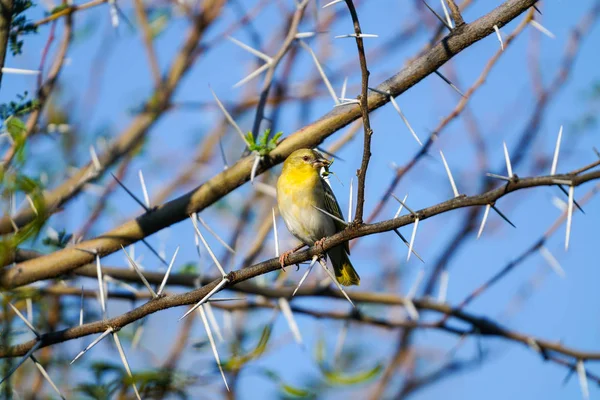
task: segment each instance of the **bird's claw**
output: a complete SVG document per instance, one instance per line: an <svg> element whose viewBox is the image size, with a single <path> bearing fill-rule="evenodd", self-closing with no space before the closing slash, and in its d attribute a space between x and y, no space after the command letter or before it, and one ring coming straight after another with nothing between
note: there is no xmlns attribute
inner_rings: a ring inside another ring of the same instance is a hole
<svg viewBox="0 0 600 400"><path fill-rule="evenodd" d="M289 250L280 255L279 260L280 265L282 270L285 271L285 264L289 255L293 253L294 252L293 250Z"/></svg>
<svg viewBox="0 0 600 400"><path fill-rule="evenodd" d="M314 243L314 246L319 248L322 254L323 252L324 254L324 248L323 248L326 238L322 238Z"/></svg>

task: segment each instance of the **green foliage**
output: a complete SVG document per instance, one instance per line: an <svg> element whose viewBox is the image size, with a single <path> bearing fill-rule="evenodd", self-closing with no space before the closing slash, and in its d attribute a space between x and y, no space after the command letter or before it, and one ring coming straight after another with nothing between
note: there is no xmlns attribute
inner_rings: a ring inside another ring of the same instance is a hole
<svg viewBox="0 0 600 400"><path fill-rule="evenodd" d="M9 35L9 43L10 49L13 55L14 56L22 53L23 40L20 40L20 36L33 33L37 33L37 27L29 21L26 18L23 13L34 5L30 0L15 0L13 4L12 15L11 31Z"/></svg>
<svg viewBox="0 0 600 400"><path fill-rule="evenodd" d="M72 238L73 235L68 233L67 234L65 230L61 230L55 238L47 236L42 240L43 244L52 247L56 249L62 249L66 247Z"/></svg>
<svg viewBox="0 0 600 400"><path fill-rule="evenodd" d="M0 119L5 120L12 116L21 116L26 114L38 108L39 106L39 100L27 100L28 92L26 91L22 94L17 94L18 101L12 101L6 104L0 104Z"/></svg>
<svg viewBox="0 0 600 400"><path fill-rule="evenodd" d="M266 129L264 132L255 139L252 132L248 132L245 138L248 144L249 151L257 152L260 156L264 156L268 155L271 151L275 149L277 145L277 142L284 132L278 132L272 137L270 137L270 129Z"/></svg>
<svg viewBox="0 0 600 400"><path fill-rule="evenodd" d="M236 355L231 358L223 364L223 369L230 371L239 371L244 365L250 361L258 358L265 352L267 344L271 336L272 330L271 324L269 324L264 327L259 340L255 348L246 354L242 355Z"/></svg>
<svg viewBox="0 0 600 400"><path fill-rule="evenodd" d="M277 372L269 369L262 369L261 372L278 385L280 391L284 398L292 398L296 399L301 398L305 399L308 398L316 398L316 393L310 389L296 386L284 382Z"/></svg>

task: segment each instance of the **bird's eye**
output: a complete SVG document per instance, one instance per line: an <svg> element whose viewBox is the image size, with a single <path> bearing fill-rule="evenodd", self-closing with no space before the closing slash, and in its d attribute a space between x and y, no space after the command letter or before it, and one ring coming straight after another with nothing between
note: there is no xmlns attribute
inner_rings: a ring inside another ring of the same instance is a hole
<svg viewBox="0 0 600 400"><path fill-rule="evenodd" d="M303 156L303 160L305 161L309 161L309 156Z"/></svg>

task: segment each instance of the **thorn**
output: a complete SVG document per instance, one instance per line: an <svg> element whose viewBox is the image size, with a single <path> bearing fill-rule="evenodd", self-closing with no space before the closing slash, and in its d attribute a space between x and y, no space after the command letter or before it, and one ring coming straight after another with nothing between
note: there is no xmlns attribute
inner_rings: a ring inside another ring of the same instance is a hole
<svg viewBox="0 0 600 400"><path fill-rule="evenodd" d="M513 174L512 166L511 163L507 147L505 142L503 142L504 152L505 159L508 175L508 177L512 179L514 175Z"/></svg>
<svg viewBox="0 0 600 400"><path fill-rule="evenodd" d="M220 263L212 251L210 247L201 233L197 225L196 221L197 217L197 213L193 213L190 217L192 221L195 230L197 234L201 240L203 244L209 253L212 259L215 263L221 274L224 279L227 275L224 270Z"/></svg>
<svg viewBox="0 0 600 400"><path fill-rule="evenodd" d="M326 215L334 219L339 222L345 226L349 225L347 224L349 223L340 218L318 207L313 205L312 207L316 209Z"/></svg>
<svg viewBox="0 0 600 400"><path fill-rule="evenodd" d="M163 278L163 279L157 293L157 296L161 296L171 271L172 267L173 266L178 253L180 247L178 246L175 251Z"/></svg>
<svg viewBox="0 0 600 400"><path fill-rule="evenodd" d="M410 257L413 251L413 247L417 229L418 228L419 218L416 218L414 222L414 226L413 229L409 246L409 251L407 257L407 263L410 259Z"/></svg>
<svg viewBox="0 0 600 400"><path fill-rule="evenodd" d="M449 274L448 272L445 268L441 273L440 279L440 283L438 295L438 299L437 299L439 303L445 303L446 301L448 288L449 280Z"/></svg>
<svg viewBox="0 0 600 400"><path fill-rule="evenodd" d="M400 233L398 229L393 229L393 230L401 239L408 248L409 244L409 243L404 236ZM413 249L412 252L420 261L424 263L424 261L417 252Z"/></svg>
<svg viewBox="0 0 600 400"><path fill-rule="evenodd" d="M79 321L79 326L81 326L83 325L84 315L84 289L82 285L81 288L80 306Z"/></svg>
<svg viewBox="0 0 600 400"><path fill-rule="evenodd" d="M270 63L265 63L245 77L240 80L233 85L233 88L237 88L242 86L246 83L258 76L265 71L270 67Z"/></svg>
<svg viewBox="0 0 600 400"><path fill-rule="evenodd" d="M497 214L514 228L516 228L516 226L500 211L495 205L491 205L491 207Z"/></svg>
<svg viewBox="0 0 600 400"><path fill-rule="evenodd" d="M422 1L426 6L438 19L451 33L453 29L453 28L434 10L428 4L425 0L422 0Z"/></svg>
<svg viewBox="0 0 600 400"><path fill-rule="evenodd" d="M221 289L224 285L228 283L230 281L226 277L222 277L224 278L205 296L181 317L179 318L179 322L180 321L190 314L190 313L194 311L199 307L203 305L211 296Z"/></svg>
<svg viewBox="0 0 600 400"><path fill-rule="evenodd" d="M108 327L106 330L87 346L79 353L78 352L77 356L69 363L72 364L98 343L105 337L114 331L113 327Z"/></svg>
<svg viewBox="0 0 600 400"><path fill-rule="evenodd" d="M300 32L295 35L295 39L301 39L310 38L316 36L317 33L315 32Z"/></svg>
<svg viewBox="0 0 600 400"><path fill-rule="evenodd" d="M32 75L36 76L41 74L41 70L35 70L23 69L7 67L2 67L1 70L3 74L13 74L28 75Z"/></svg>
<svg viewBox="0 0 600 400"><path fill-rule="evenodd" d="M346 161L346 160L333 153L330 152L320 147L316 147L316 148L319 152L323 153L328 156L341 161Z"/></svg>
<svg viewBox="0 0 600 400"><path fill-rule="evenodd" d="M210 227L198 214L196 214L197 220L202 224L204 228L216 238L230 253L235 254L235 250L230 246L213 230Z"/></svg>
<svg viewBox="0 0 600 400"><path fill-rule="evenodd" d="M244 134L232 117L225 108L215 93L212 89L213 88L209 88L212 94L216 101L218 106L223 113L226 119L233 128L234 128L241 138L246 144L249 148L250 145Z"/></svg>
<svg viewBox="0 0 600 400"><path fill-rule="evenodd" d="M64 400L66 399L64 395L62 395L62 394L58 388L52 380L47 372L38 360L32 355L30 357L42 375L50 385L60 398Z"/></svg>
<svg viewBox="0 0 600 400"><path fill-rule="evenodd" d="M220 372L225 385L227 391L230 391L220 360L216 346L206 315L203 306L198 309L203 323L210 343L214 357Z"/></svg>
<svg viewBox="0 0 600 400"><path fill-rule="evenodd" d="M569 189L568 203L567 212L567 224L566 231L565 246L565 250L568 250L572 223L572 218L574 199L574 186L570 186Z"/></svg>
<svg viewBox="0 0 600 400"><path fill-rule="evenodd" d="M448 165L444 155L442 151L440 149L440 154L445 168L450 182L452 187L453 192L455 197L459 197L460 196L451 172Z"/></svg>
<svg viewBox="0 0 600 400"><path fill-rule="evenodd" d="M424 277L425 272L424 268L420 268L418 272L414 282L406 296L407 298L412 300L416 295L419 287Z"/></svg>
<svg viewBox="0 0 600 400"><path fill-rule="evenodd" d="M390 101L400 116L404 123L411 133L412 135L420 146L424 146L423 145L421 141L413 129L408 120L401 110L396 101L394 97L389 93L386 95L389 97Z"/></svg>
<svg viewBox="0 0 600 400"><path fill-rule="evenodd" d="M113 177L122 188L147 212L151 211L149 207L148 207L136 196L118 179L116 175L114 175L111 171L111 174Z"/></svg>
<svg viewBox="0 0 600 400"><path fill-rule="evenodd" d="M33 323L33 310L32 299L28 297L28 298L24 299L26 300L26 306L27 320L31 323Z"/></svg>
<svg viewBox="0 0 600 400"><path fill-rule="evenodd" d="M405 204L406 203L402 201L392 193L391 196L396 200L409 211L412 215L416 216L416 213ZM405 198L408 196L407 194Z"/></svg>
<svg viewBox="0 0 600 400"><path fill-rule="evenodd" d="M584 214L585 214L584 210L582 208L576 200L574 200L574 205ZM561 191L566 195L568 196L568 193L566 189L562 186L558 186Z"/></svg>
<svg viewBox="0 0 600 400"><path fill-rule="evenodd" d="M555 148L555 150L552 163L550 175L554 175L556 174L558 158L559 154L562 136L563 129L563 125L561 125L559 131Z"/></svg>
<svg viewBox="0 0 600 400"><path fill-rule="evenodd" d="M16 314L25 324L34 334L37 338L40 338L40 335L30 321L28 321L25 317L11 302L7 302L7 303L13 310Z"/></svg>
<svg viewBox="0 0 600 400"><path fill-rule="evenodd" d="M323 81L335 103L337 105L340 103L331 84L319 62L316 55L309 45L307 45L304 41L300 40L299 42L302 47L310 53L313 60Z"/></svg>
<svg viewBox="0 0 600 400"><path fill-rule="evenodd" d="M350 298L344 290L331 271L328 269L325 261L319 258L319 262L322 267L333 282L336 285L343 295L353 307L356 307Z"/></svg>
<svg viewBox="0 0 600 400"><path fill-rule="evenodd" d="M446 19L447 25L452 29L454 29L452 20L451 19L448 11L444 0L440 0L441 5Z"/></svg>
<svg viewBox="0 0 600 400"><path fill-rule="evenodd" d="M0 385L10 377L26 360L30 358L35 351L40 347L42 343L41 341L37 341L29 351L18 361L0 381Z"/></svg>
<svg viewBox="0 0 600 400"><path fill-rule="evenodd" d="M344 79L341 91L340 98L344 98L346 97L347 83L348 79L347 75Z"/></svg>
<svg viewBox="0 0 600 400"><path fill-rule="evenodd" d="M276 191L275 187L272 186L263 182L256 180L253 184L255 189L260 192L264 194L273 198L276 198Z"/></svg>
<svg viewBox="0 0 600 400"><path fill-rule="evenodd" d="M275 209L273 206L272 211L272 217L273 231L274 237L275 251L275 255L278 259L280 255L279 243L277 226L275 213Z"/></svg>
<svg viewBox="0 0 600 400"><path fill-rule="evenodd" d="M36 216L39 216L39 213L33 201L33 200L29 194L28 194L25 196L27 200L30 205L30 206L34 212Z"/></svg>
<svg viewBox="0 0 600 400"><path fill-rule="evenodd" d="M100 260L100 256L96 253L96 269L99 288L100 301L101 305L102 313L104 320L106 317L106 303L104 289L104 283L103 285L104 280L102 274L102 272Z"/></svg>
<svg viewBox="0 0 600 400"><path fill-rule="evenodd" d="M164 257L159 254L149 243L146 239L141 239L141 241L165 266L168 266L169 264L164 258Z"/></svg>
<svg viewBox="0 0 600 400"><path fill-rule="evenodd" d="M499 29L497 25L495 25L493 26L496 33L496 35L500 43L501 49L503 52L504 50L504 45L500 30Z"/></svg>
<svg viewBox="0 0 600 400"><path fill-rule="evenodd" d="M447 78L440 72L437 70L435 70L434 73L443 80L449 85L450 85L452 89L453 89L459 94L463 97L465 97L465 96L460 89L459 89Z"/></svg>
<svg viewBox="0 0 600 400"><path fill-rule="evenodd" d="M376 34L367 34L363 33L359 34L354 33L352 34L347 34L334 36L335 39L344 38L349 38L351 37L356 38L376 38L380 37Z"/></svg>
<svg viewBox="0 0 600 400"><path fill-rule="evenodd" d="M534 21L533 19L529 21L529 24L547 36L553 39L555 38L555 35L550 31L535 20Z"/></svg>
<svg viewBox="0 0 600 400"><path fill-rule="evenodd" d="M548 264L561 278L565 278L566 274L564 270L558 261L552 254L545 246L540 246L539 251Z"/></svg>
<svg viewBox="0 0 600 400"><path fill-rule="evenodd" d="M350 320L348 319L346 320L345 320L342 328L337 339L335 348L334 352L333 361L336 365L342 352L343 347L349 327Z"/></svg>
<svg viewBox="0 0 600 400"><path fill-rule="evenodd" d="M504 176L491 173L486 173L486 176L493 178L502 180L510 182L512 179L509 177Z"/></svg>
<svg viewBox="0 0 600 400"><path fill-rule="evenodd" d="M322 8L326 8L333 5L344 1L345 0L334 0L324 5Z"/></svg>
<svg viewBox="0 0 600 400"><path fill-rule="evenodd" d="M136 328L133 337L131 341L131 347L134 351L138 346L142 336L144 329L144 325L143 320Z"/></svg>
<svg viewBox="0 0 600 400"><path fill-rule="evenodd" d="M122 346L118 337L117 332L113 332L112 334L115 344L117 348L123 365L129 378L131 379L131 384L137 399L141 400L141 398L137 388L128 362Z"/></svg>
<svg viewBox="0 0 600 400"><path fill-rule="evenodd" d="M256 152L254 159L254 160L251 171L250 180L251 183L254 183L254 179L256 175L257 170L261 161L262 161L262 157L257 153Z"/></svg>
<svg viewBox="0 0 600 400"><path fill-rule="evenodd" d="M587 380L587 376L585 368L584 361L580 359L580 360L577 361L577 371L583 399L585 400L589 399L589 389Z"/></svg>
<svg viewBox="0 0 600 400"><path fill-rule="evenodd" d="M89 151L90 153L92 163L96 171L97 172L103 169L102 168L102 167L94 147L93 145L90 145Z"/></svg>
<svg viewBox="0 0 600 400"><path fill-rule="evenodd" d="M403 204L406 202L408 195L408 193L407 193L404 198L402 202L401 202L399 207L395 215L394 214L394 219L399 217L397 216L401 215L400 214L404 206Z"/></svg>
<svg viewBox="0 0 600 400"><path fill-rule="evenodd" d="M264 53L259 51L240 41L230 36L227 36L227 40L228 39L235 44L259 58L260 58L269 64L273 62L273 59Z"/></svg>
<svg viewBox="0 0 600 400"><path fill-rule="evenodd" d="M153 298L157 298L157 294L156 293L143 274L136 263L127 252L121 244L121 247L125 254L128 260L130 265L136 272L144 285L148 290Z"/></svg>
<svg viewBox="0 0 600 400"><path fill-rule="evenodd" d="M218 324L210 302L206 302L203 307L205 308L205 309L208 320L213 330L214 330L218 340L221 342L225 341L224 340L220 328Z"/></svg>
<svg viewBox="0 0 600 400"><path fill-rule="evenodd" d="M480 238L486 223L489 213L491 206L490 204L487 204L485 209L481 224L478 232L477 239L479 239Z"/></svg>
<svg viewBox="0 0 600 400"><path fill-rule="evenodd" d="M293 335L295 340L298 344L302 345L303 343L302 337L298 326L295 320L289 303L287 299L283 298L278 299L279 306L284 316Z"/></svg>
<svg viewBox="0 0 600 400"><path fill-rule="evenodd" d="M314 256L313 256L312 260L309 266L296 287L292 294L292 296L293 298L301 286L304 281L311 271L315 263L318 259L318 256L316 255Z"/></svg>
<svg viewBox="0 0 600 400"><path fill-rule="evenodd" d="M139 171L139 175L140 183L142 188L144 199L147 209L150 209L151 207L148 193L146 185L144 179L143 174L141 168Z"/></svg>

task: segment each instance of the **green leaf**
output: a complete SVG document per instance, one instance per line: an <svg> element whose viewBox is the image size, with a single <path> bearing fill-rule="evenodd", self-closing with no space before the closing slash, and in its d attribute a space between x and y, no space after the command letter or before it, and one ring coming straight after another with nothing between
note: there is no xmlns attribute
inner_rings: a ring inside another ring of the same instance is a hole
<svg viewBox="0 0 600 400"><path fill-rule="evenodd" d="M373 378L378 375L383 368L382 364L377 364L374 368L364 371L359 372L352 374L345 374L340 371L333 371L323 370L323 373L328 382L339 385L352 385L356 384L363 383Z"/></svg>

